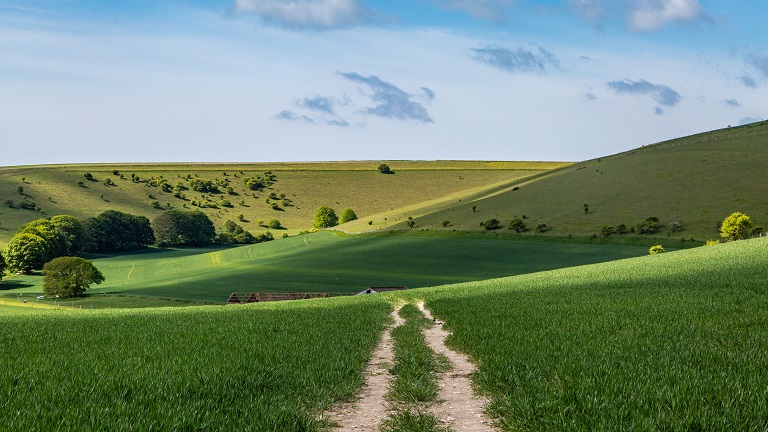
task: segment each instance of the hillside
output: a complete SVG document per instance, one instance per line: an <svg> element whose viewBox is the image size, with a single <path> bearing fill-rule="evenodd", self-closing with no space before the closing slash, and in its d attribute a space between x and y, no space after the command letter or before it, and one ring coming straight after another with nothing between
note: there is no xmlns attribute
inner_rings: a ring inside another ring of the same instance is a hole
<svg viewBox="0 0 768 432"><path fill-rule="evenodd" d="M503 185L490 194L456 194L450 203L444 201L441 206L410 208L370 216L378 229L408 229L404 223L409 216L415 219L417 229L442 230L481 230L480 223L491 218L502 220L504 230L512 218L525 216L530 235L539 223L549 226L548 235L600 235L600 227L621 225L634 226L650 217L658 217L665 228L657 236L666 237L670 221L682 222L683 230L669 235L702 240L719 237L715 226L732 212L739 211L751 216L756 226L768 227L768 204L762 179L768 162L768 123L756 124L710 132L647 146L615 155L587 161ZM369 230L365 224L357 222L346 226L346 230L360 232ZM585 203L589 209L588 213L583 212ZM443 221L451 224L443 229Z"/></svg>
<svg viewBox="0 0 768 432"><path fill-rule="evenodd" d="M347 207L353 208L360 217L418 203L464 190L522 178L565 165L561 163L440 161L428 162L390 161L389 165L396 174L386 176L376 171L379 162L237 164L75 165L29 166L0 168L0 203L26 201L33 202L40 212L0 205L0 249L4 246L19 226L36 218L64 214L87 218L109 209L147 216L151 219L168 206L175 208L197 208L207 213L219 229L229 219L237 221L239 215L243 214L243 227L253 232L267 230L257 222L278 219L290 235L310 228L317 207L328 204L338 212ZM245 178L266 177L265 172L272 172L275 181L259 190L253 190L246 185ZM193 190L189 184L191 179L208 180L217 184L219 192L207 193ZM178 191L182 199L173 195L177 182L182 188ZM83 177L90 172L92 181ZM166 191L161 188L167 182Z"/></svg>

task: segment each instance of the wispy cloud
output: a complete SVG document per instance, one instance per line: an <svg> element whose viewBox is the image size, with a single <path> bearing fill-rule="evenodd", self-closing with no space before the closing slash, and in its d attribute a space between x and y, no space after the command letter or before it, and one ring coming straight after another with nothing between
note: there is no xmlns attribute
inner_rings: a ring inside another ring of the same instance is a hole
<svg viewBox="0 0 768 432"><path fill-rule="evenodd" d="M284 110L277 114L274 118L279 120L294 121L304 122L312 124L316 124L316 122L311 118L307 116L298 114L294 112L288 110Z"/></svg>
<svg viewBox="0 0 768 432"><path fill-rule="evenodd" d="M732 107L740 107L741 105L738 100L734 99L725 99L721 102L725 105Z"/></svg>
<svg viewBox="0 0 768 432"><path fill-rule="evenodd" d="M569 0L569 4L573 12L599 27L605 22L615 18L625 20L631 30L643 32L657 31L669 25L677 23L704 22L710 20L704 9L697 0L625 0L621 1L611 0Z"/></svg>
<svg viewBox="0 0 768 432"><path fill-rule="evenodd" d="M535 50L530 50L520 47L512 49L496 46L487 46L483 48L475 48L471 49L473 59L477 61L511 73L529 72L540 73L546 72L548 68L559 69L560 62L551 51L539 46L535 46Z"/></svg>
<svg viewBox="0 0 768 432"><path fill-rule="evenodd" d="M507 21L511 10L514 4L514 0L432 0L444 9L461 11L475 18L497 23L502 23Z"/></svg>
<svg viewBox="0 0 768 432"><path fill-rule="evenodd" d="M737 78L744 86L751 88L757 88L757 84L755 80L750 76L748 75L744 75Z"/></svg>
<svg viewBox="0 0 768 432"><path fill-rule="evenodd" d="M372 93L368 96L377 105L362 109L365 114L393 119L410 120L422 123L430 123L434 122L421 100L429 102L436 96L432 90L422 87L419 94L410 94L390 83L382 80L375 75L365 76L355 73L344 73L340 72L339 75L349 80L366 86Z"/></svg>
<svg viewBox="0 0 768 432"><path fill-rule="evenodd" d="M745 63L750 66L763 76L764 78L768 79L768 55L761 53L753 53L745 55Z"/></svg>
<svg viewBox="0 0 768 432"><path fill-rule="evenodd" d="M592 88L590 87L589 86L587 93L585 93L582 97L583 100L588 101L593 101L598 99L598 98L594 93Z"/></svg>
<svg viewBox="0 0 768 432"><path fill-rule="evenodd" d="M318 111L330 114L335 116L335 108L336 102L335 98L329 97L319 96L315 96L311 98L304 98L296 102L298 106L306 108L314 111Z"/></svg>
<svg viewBox="0 0 768 432"><path fill-rule="evenodd" d="M656 31L666 26L671 23L682 22L694 22L708 19L698 0L637 0L630 15L629 20L630 26L633 30L642 31Z"/></svg>
<svg viewBox="0 0 768 432"><path fill-rule="evenodd" d="M679 93L668 86L649 82L645 80L634 81L626 79L621 81L613 81L607 83L608 88L613 91L618 95L634 95L649 96L657 103L662 106L672 107L677 105L683 99ZM663 110L658 106L653 110L657 114L663 114Z"/></svg>
<svg viewBox="0 0 768 432"><path fill-rule="evenodd" d="M364 6L361 0L234 0L234 11L242 13L251 13L269 23L284 27L297 29L324 30L350 27L365 24L375 20L376 14Z"/></svg>

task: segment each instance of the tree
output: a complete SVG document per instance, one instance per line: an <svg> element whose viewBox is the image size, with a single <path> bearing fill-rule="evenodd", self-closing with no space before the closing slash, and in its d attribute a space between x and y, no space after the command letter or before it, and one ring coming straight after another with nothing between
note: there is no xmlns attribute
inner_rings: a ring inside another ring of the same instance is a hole
<svg viewBox="0 0 768 432"><path fill-rule="evenodd" d="M327 206L322 206L317 209L315 214L313 228L320 229L332 227L338 225L338 218L334 210Z"/></svg>
<svg viewBox="0 0 768 432"><path fill-rule="evenodd" d="M526 230L526 226L522 219L518 218L514 218L510 223L509 228L510 230L514 230L515 232L520 233L524 232Z"/></svg>
<svg viewBox="0 0 768 432"><path fill-rule="evenodd" d="M584 214L588 214L589 212L589 208L588 204L585 203L583 206Z"/></svg>
<svg viewBox="0 0 768 432"><path fill-rule="evenodd" d="M273 219L269 221L267 225L269 228L278 229L283 229L281 222L277 219Z"/></svg>
<svg viewBox="0 0 768 432"><path fill-rule="evenodd" d="M1 252L0 254L0 279L1 281L3 276L4 276L6 268L6 262Z"/></svg>
<svg viewBox="0 0 768 432"><path fill-rule="evenodd" d="M67 247L66 240L59 230L51 221L44 219L37 219L22 225L18 230L16 235L23 234L32 234L41 237L44 241L43 250L44 256L42 264L56 257L65 255L67 252Z"/></svg>
<svg viewBox="0 0 768 432"><path fill-rule="evenodd" d="M501 226L501 221L498 220L494 218L493 219L487 220L481 223L481 226L486 230L495 230L500 228Z"/></svg>
<svg viewBox="0 0 768 432"><path fill-rule="evenodd" d="M611 237L616 233L616 229L612 226L603 226L601 229L601 235L604 237Z"/></svg>
<svg viewBox="0 0 768 432"><path fill-rule="evenodd" d="M746 239L749 238L752 232L753 225L749 216L739 212L735 212L728 216L721 224L720 231L721 236L730 241Z"/></svg>
<svg viewBox="0 0 768 432"><path fill-rule="evenodd" d="M664 253L665 251L662 245L654 245L649 249L649 253L652 255L657 254Z"/></svg>
<svg viewBox="0 0 768 432"><path fill-rule="evenodd" d="M342 211L340 218L340 222L341 224L352 221L357 219L357 215L351 208L347 208Z"/></svg>
<svg viewBox="0 0 768 432"><path fill-rule="evenodd" d="M147 246L155 242L155 236L148 218L129 214L114 210L108 210L95 217L91 217L85 223L86 229L93 240L92 250L106 252L135 249Z"/></svg>
<svg viewBox="0 0 768 432"><path fill-rule="evenodd" d="M35 234L25 233L21 233L14 236L9 242L5 250L4 254L7 265L10 270L14 272L22 272L26 274L31 274L33 270L42 268L44 264L48 259L48 252L46 242L43 238Z"/></svg>
<svg viewBox="0 0 768 432"><path fill-rule="evenodd" d="M87 288L92 284L99 284L105 280L103 275L91 262L79 257L61 257L55 258L44 265L43 270L44 275L43 288L46 295L53 296L57 295L64 298L75 296L84 293Z"/></svg>
<svg viewBox="0 0 768 432"><path fill-rule="evenodd" d="M92 240L85 227L81 221L74 217L69 215L58 215L51 217L50 222L57 230L64 242L65 254L70 255L87 250L91 247Z"/></svg>
<svg viewBox="0 0 768 432"><path fill-rule="evenodd" d="M406 225L411 229L414 229L416 225L416 221L411 218L410 218L406 221Z"/></svg>
<svg viewBox="0 0 768 432"><path fill-rule="evenodd" d="M185 245L198 247L212 244L216 236L215 228L212 222L205 213L198 210L190 211L181 211L172 209L163 212L152 221L156 241L158 245L167 246Z"/></svg>
<svg viewBox="0 0 768 432"><path fill-rule="evenodd" d="M636 232L640 234L651 234L655 233L659 231L660 227L659 219L656 217L648 217L645 221L638 224Z"/></svg>
<svg viewBox="0 0 768 432"><path fill-rule="evenodd" d="M383 163L382 163L377 168L380 173L385 174L393 174L393 172L387 164Z"/></svg>

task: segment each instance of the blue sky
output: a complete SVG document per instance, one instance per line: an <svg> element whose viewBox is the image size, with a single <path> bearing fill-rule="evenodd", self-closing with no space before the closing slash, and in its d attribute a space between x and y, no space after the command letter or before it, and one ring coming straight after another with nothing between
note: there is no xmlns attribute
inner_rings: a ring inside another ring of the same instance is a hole
<svg viewBox="0 0 768 432"><path fill-rule="evenodd" d="M679 136L767 118L768 111L768 27L762 22L768 11L765 1L699 0L170 0L162 1L0 0L0 165L85 162L387 160L396 159L584 160Z"/></svg>

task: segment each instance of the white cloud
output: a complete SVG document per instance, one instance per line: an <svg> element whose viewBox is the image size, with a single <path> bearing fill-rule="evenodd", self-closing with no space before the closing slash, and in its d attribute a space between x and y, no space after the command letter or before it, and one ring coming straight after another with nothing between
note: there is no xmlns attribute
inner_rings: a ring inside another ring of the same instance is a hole
<svg viewBox="0 0 768 432"><path fill-rule="evenodd" d="M235 0L234 7L235 11L255 14L267 22L288 28L309 29L330 29L351 27L369 22L373 19L373 13L364 6L360 0Z"/></svg>
<svg viewBox="0 0 768 432"><path fill-rule="evenodd" d="M633 9L629 18L630 27L634 30L639 31L655 31L673 22L683 22L696 21L702 19L705 15L697 0L639 0Z"/></svg>

